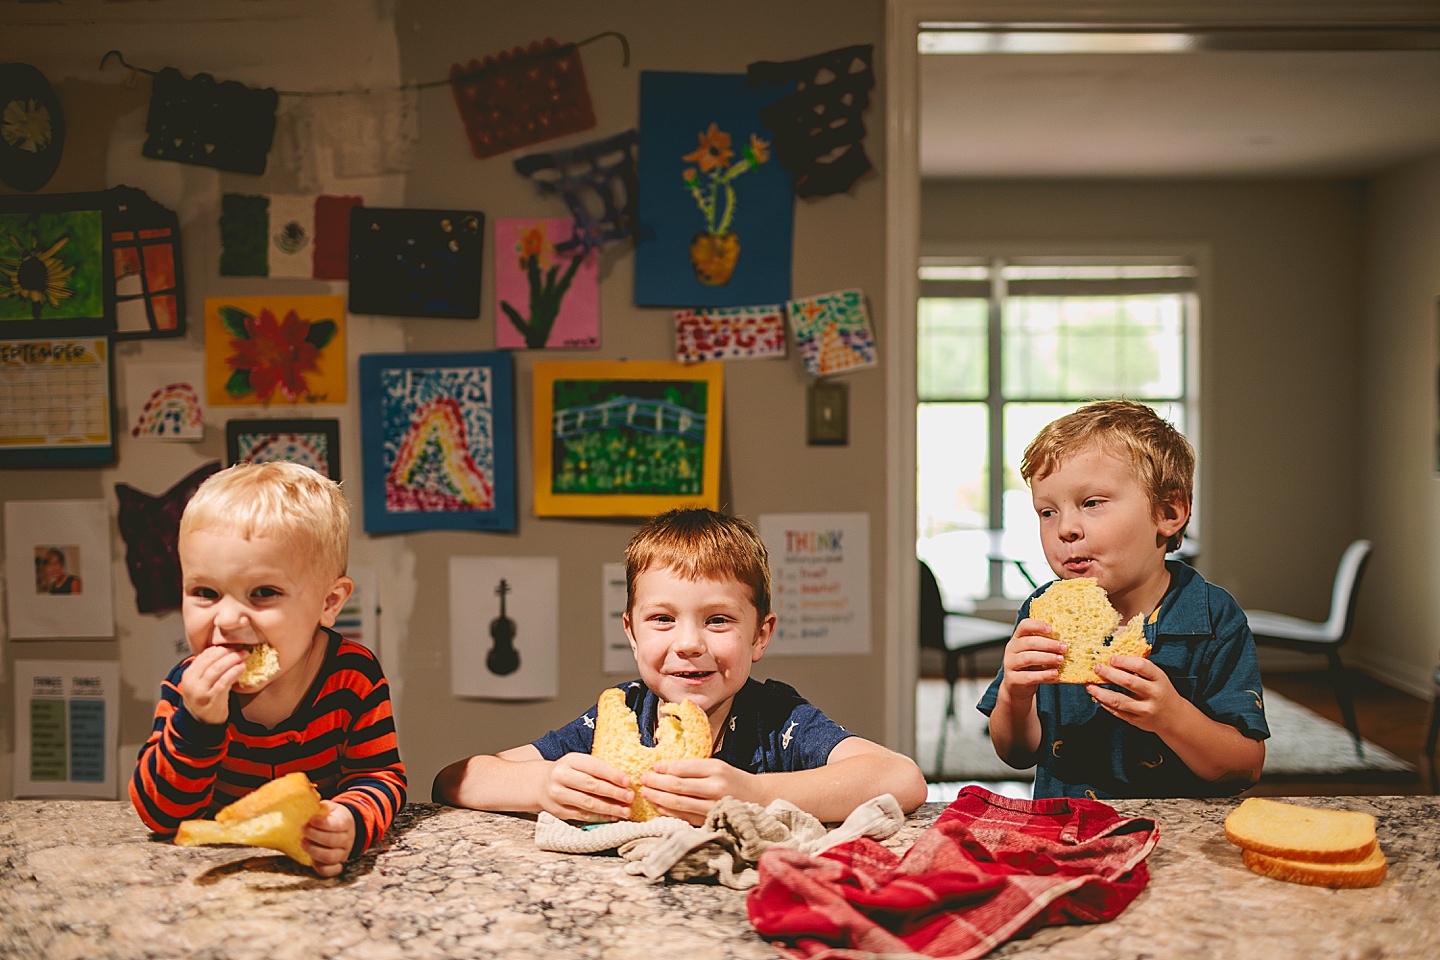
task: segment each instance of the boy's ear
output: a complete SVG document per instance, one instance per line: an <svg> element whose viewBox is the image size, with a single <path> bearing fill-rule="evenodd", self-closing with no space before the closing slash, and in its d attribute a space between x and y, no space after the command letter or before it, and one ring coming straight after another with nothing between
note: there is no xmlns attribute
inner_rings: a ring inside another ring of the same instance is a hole
<svg viewBox="0 0 1440 960"><path fill-rule="evenodd" d="M758 662L762 657L773 635L777 620L776 614L771 612L759 623L756 637L752 645L752 651L751 662Z"/></svg>
<svg viewBox="0 0 1440 960"><path fill-rule="evenodd" d="M1157 533L1167 539L1173 536L1181 530L1189 520L1191 509L1190 503L1186 500L1182 494L1175 493L1161 503L1156 520Z"/></svg>
<svg viewBox="0 0 1440 960"><path fill-rule="evenodd" d="M626 610L622 615L622 624L625 635L633 653L638 654L637 644L633 634L630 611Z"/></svg>
<svg viewBox="0 0 1440 960"><path fill-rule="evenodd" d="M325 596L320 624L327 627L332 627L346 603L354 591L354 582L350 577L341 575L333 582Z"/></svg>

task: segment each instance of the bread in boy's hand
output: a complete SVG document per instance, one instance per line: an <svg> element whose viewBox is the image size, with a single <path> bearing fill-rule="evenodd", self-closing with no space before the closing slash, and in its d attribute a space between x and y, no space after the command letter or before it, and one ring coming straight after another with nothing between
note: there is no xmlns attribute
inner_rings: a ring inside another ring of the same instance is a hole
<svg viewBox="0 0 1440 960"><path fill-rule="evenodd" d="M1030 601L1029 616L1050 624L1053 638L1064 641L1068 646L1057 680L1061 683L1104 683L1094 670L1096 664L1118 655L1147 657L1151 649L1144 636L1144 617L1138 614L1116 633L1121 617L1110 604L1106 593L1093 577L1055 581L1039 596ZM1105 641L1114 634L1108 646Z"/></svg>
<svg viewBox="0 0 1440 960"><path fill-rule="evenodd" d="M592 754L629 774L635 795L631 805L630 820L645 821L659 816L658 810L640 794L642 776L661 759L705 758L711 756L711 733L708 718L698 706L689 700L676 704L662 704L659 709L659 718L654 747L645 747L640 742L638 718L625 704L624 691L619 688L609 688L599 698Z"/></svg>
<svg viewBox="0 0 1440 960"><path fill-rule="evenodd" d="M273 678L281 670L277 651L270 644L262 642L252 646L244 663L244 670L235 682L235 687L254 687Z"/></svg>
<svg viewBox="0 0 1440 960"><path fill-rule="evenodd" d="M1386 873L1386 860L1377 842L1375 818L1366 813L1328 810L1258 798L1246 798L1225 820L1226 838L1241 848L1243 863L1255 873L1290 882L1337 888L1372 887L1382 882Z"/></svg>
<svg viewBox="0 0 1440 960"><path fill-rule="evenodd" d="M178 845L239 844L276 850L307 866L313 866L313 860L301 847L303 827L320 812L320 795L305 773L296 771L265 784L219 811L213 820L188 820L180 824L174 841Z"/></svg>

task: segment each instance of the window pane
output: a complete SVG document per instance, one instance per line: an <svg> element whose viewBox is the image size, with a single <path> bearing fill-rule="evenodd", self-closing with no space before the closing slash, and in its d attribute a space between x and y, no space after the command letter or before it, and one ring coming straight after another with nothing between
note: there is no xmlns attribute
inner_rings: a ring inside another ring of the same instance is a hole
<svg viewBox="0 0 1440 960"><path fill-rule="evenodd" d="M987 300L973 298L922 298L919 302L919 324L917 348L918 394L922 400L945 399L980 399L985 396L988 371Z"/></svg>
<svg viewBox="0 0 1440 960"><path fill-rule="evenodd" d="M1129 396L1178 397L1182 392L1184 332L1182 294L1133 296L1011 297L1006 303L1003 322L1004 362L1002 390L1010 398L1037 398Z"/></svg>
<svg viewBox="0 0 1440 960"><path fill-rule="evenodd" d="M951 610L966 610L966 599L988 594L987 542L988 510L987 411L983 403L941 404L921 403L917 411L917 555L929 562Z"/></svg>

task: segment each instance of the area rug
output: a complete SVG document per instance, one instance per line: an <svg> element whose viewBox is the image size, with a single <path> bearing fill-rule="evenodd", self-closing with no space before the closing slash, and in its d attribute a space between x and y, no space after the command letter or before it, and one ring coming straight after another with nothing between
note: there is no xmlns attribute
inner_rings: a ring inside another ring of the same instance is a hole
<svg viewBox="0 0 1440 960"><path fill-rule="evenodd" d="M1266 759L1261 781L1279 782L1341 780L1372 782L1411 782L1416 776L1415 766L1366 740L1358 752L1349 731L1275 692L1265 692L1266 717L1273 735L1266 742ZM917 690L917 760L929 781L1033 781L1033 770L1014 770L998 759L988 738L987 718L974 708L989 682L988 678L981 680L961 679L956 686L956 718L951 719L945 732L943 763L937 763L947 686L940 680L920 680Z"/></svg>

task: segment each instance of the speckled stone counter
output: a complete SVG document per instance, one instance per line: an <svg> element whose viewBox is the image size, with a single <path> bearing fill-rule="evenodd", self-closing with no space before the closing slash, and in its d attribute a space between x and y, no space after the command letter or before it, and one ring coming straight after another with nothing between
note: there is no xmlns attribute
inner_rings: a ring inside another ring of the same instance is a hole
<svg viewBox="0 0 1440 960"><path fill-rule="evenodd" d="M238 847L181 848L151 837L125 802L19 801L0 804L0 958L186 958L205 960L294 960L444 957L685 960L781 957L749 926L743 893L707 884L653 884L625 873L617 857L554 854L535 848L531 820L420 804L407 807L380 848L351 863L340 877L323 880L279 855ZM1390 872L1382 887L1339 892L1284 883L1249 874L1220 828L1231 801L1124 801L1113 804L1123 814L1153 817L1160 823L1160 842L1150 857L1151 883L1125 913L1108 924L1048 928L997 948L992 957L1044 956L1048 960L1139 960L1146 957L1365 960L1384 957L1431 960L1440 954L1440 797L1344 797L1306 799L1307 803L1376 814ZM944 805L925 806L888 845L907 848Z"/></svg>

